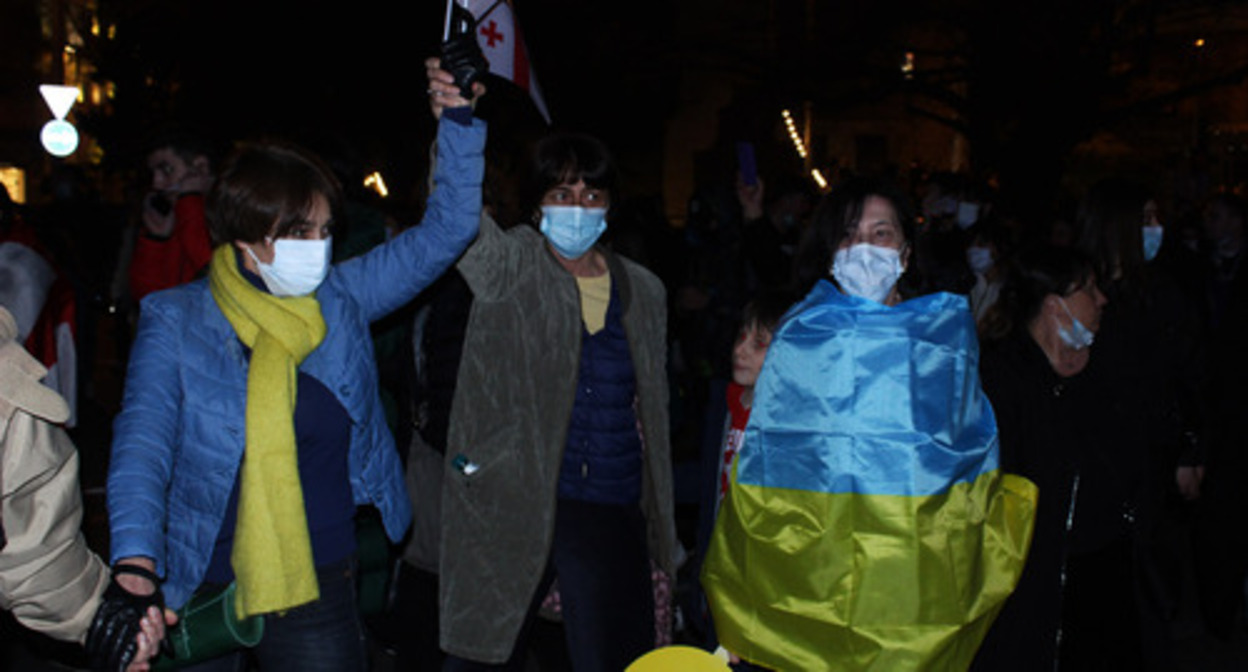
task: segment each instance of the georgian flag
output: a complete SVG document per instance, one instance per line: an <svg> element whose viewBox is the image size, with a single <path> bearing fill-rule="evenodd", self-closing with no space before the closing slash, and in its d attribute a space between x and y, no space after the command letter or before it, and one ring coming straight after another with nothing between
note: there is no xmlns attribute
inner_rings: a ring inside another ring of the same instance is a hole
<svg viewBox="0 0 1248 672"><path fill-rule="evenodd" d="M473 15L477 24L477 39L488 63L490 72L511 81L529 93L541 115L550 124L550 116L536 78L532 70L524 40L509 0L467 0L466 7Z"/></svg>

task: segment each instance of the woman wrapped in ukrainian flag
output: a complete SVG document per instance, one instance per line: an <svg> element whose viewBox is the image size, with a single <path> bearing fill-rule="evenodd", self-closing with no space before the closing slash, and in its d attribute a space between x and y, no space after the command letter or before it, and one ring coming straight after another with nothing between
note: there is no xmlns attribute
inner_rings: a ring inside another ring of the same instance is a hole
<svg viewBox="0 0 1248 672"><path fill-rule="evenodd" d="M884 184L856 180L837 189L816 215L815 230L832 278L821 280L778 326L756 387L754 406L729 492L720 512L702 575L721 644L749 665L780 670L966 670L991 623L1020 576L1031 537L1037 490L1027 480L999 472L996 421L979 383L976 326L964 296L940 292L912 298L913 220L904 197Z"/></svg>

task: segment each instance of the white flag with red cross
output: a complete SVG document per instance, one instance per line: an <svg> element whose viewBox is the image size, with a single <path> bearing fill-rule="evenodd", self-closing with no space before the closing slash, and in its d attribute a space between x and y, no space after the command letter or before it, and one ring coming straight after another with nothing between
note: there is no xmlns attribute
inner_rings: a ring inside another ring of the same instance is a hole
<svg viewBox="0 0 1248 672"><path fill-rule="evenodd" d="M511 81L529 93L538 110L546 121L550 124L550 116L529 60L527 49L512 7L508 0L468 0L466 7L473 15L477 24L477 39L488 63L490 72Z"/></svg>

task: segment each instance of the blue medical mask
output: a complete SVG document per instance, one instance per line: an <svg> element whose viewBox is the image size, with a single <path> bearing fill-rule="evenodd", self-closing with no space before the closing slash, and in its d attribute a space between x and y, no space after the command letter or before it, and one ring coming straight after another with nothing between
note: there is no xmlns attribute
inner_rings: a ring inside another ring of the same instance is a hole
<svg viewBox="0 0 1248 672"><path fill-rule="evenodd" d="M555 251L562 257L569 260L577 259L589 251L608 226L605 220L606 208L586 208L578 206L541 206L542 215L540 230Z"/></svg>
<svg viewBox="0 0 1248 672"><path fill-rule="evenodd" d="M273 241L274 259L268 264L261 262L248 246L244 248L256 264L260 276L271 293L279 297L303 296L313 293L327 276L331 264L332 236L319 240L309 240L280 238Z"/></svg>
<svg viewBox="0 0 1248 672"><path fill-rule="evenodd" d="M900 259L900 252L896 249L863 243L859 243L836 252L831 270L833 276L844 293L880 303L885 301L898 280L904 272Z"/></svg>
<svg viewBox="0 0 1248 672"><path fill-rule="evenodd" d="M967 248L966 257L968 265L973 272L978 275L984 275L994 266L994 260L991 248L980 246L972 246Z"/></svg>
<svg viewBox="0 0 1248 672"><path fill-rule="evenodd" d="M1152 261L1157 255L1163 240L1164 228L1160 225L1142 226L1142 231L1145 261Z"/></svg>
<svg viewBox="0 0 1248 672"><path fill-rule="evenodd" d="M958 227L965 230L973 225L978 221L980 207L978 203L970 202L959 202L956 211L956 222Z"/></svg>
<svg viewBox="0 0 1248 672"><path fill-rule="evenodd" d="M1069 328L1061 326L1058 322L1058 335L1064 344L1074 350L1081 350L1091 346L1094 342L1095 334L1073 316L1064 300L1059 297L1059 301L1063 309L1071 320L1072 324Z"/></svg>

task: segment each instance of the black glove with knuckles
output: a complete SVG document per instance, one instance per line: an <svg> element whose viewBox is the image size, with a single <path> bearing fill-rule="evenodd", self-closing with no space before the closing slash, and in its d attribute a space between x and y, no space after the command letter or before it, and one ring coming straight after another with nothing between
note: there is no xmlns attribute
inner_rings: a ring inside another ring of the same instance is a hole
<svg viewBox="0 0 1248 672"><path fill-rule="evenodd" d="M133 661L138 649L137 636L141 630L141 620L146 614L149 608L155 606L163 615L164 603L163 596L159 588L160 580L158 576L145 568L134 565L122 564L112 567L112 577L87 633L86 648L91 670L103 672L121 672ZM148 579L157 587L151 595L139 595L129 592L116 581L119 574L132 574ZM161 642L162 651L169 652L169 645L167 638Z"/></svg>

